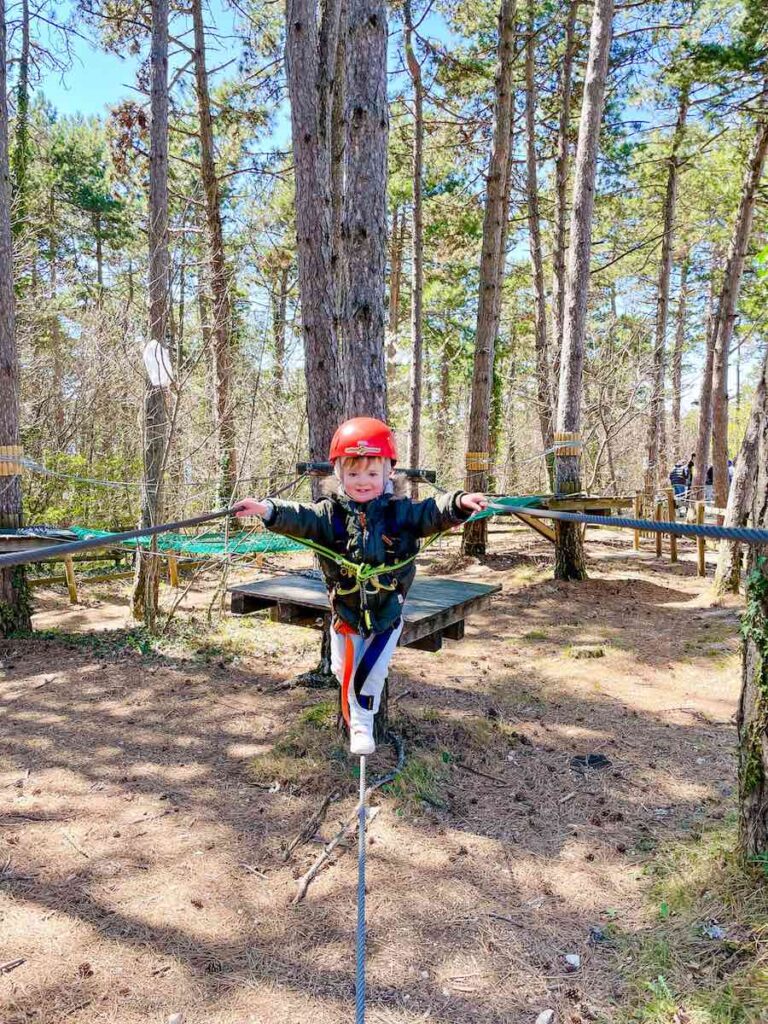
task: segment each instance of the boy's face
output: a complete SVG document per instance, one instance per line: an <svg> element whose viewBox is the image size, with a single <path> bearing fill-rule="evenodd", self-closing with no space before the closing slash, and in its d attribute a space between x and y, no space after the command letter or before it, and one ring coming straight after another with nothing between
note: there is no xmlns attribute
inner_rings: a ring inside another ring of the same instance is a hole
<svg viewBox="0 0 768 1024"><path fill-rule="evenodd" d="M374 458L362 458L358 459L348 459L342 469L342 476L344 488L348 496L354 501L360 503L371 501L382 494L384 488L383 469L383 460Z"/></svg>

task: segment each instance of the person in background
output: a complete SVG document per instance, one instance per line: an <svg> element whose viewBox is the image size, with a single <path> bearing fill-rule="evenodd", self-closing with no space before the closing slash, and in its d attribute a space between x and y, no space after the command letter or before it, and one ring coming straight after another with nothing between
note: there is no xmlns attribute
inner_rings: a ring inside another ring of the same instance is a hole
<svg viewBox="0 0 768 1024"><path fill-rule="evenodd" d="M705 502L707 505L711 505L714 498L713 475L713 467L711 464L707 470L705 478Z"/></svg>
<svg viewBox="0 0 768 1024"><path fill-rule="evenodd" d="M673 467L669 475L669 480L674 490L676 503L679 506L684 503L689 487L689 478L687 466L683 461L677 461Z"/></svg>

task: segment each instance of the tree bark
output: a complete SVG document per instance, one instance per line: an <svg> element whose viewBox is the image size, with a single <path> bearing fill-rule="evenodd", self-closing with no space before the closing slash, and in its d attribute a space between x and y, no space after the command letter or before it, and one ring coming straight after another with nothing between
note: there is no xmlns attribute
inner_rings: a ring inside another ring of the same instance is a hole
<svg viewBox="0 0 768 1024"><path fill-rule="evenodd" d="M413 48L413 27L410 0L404 0L405 38L405 50L406 60L413 87L414 111L414 132L412 158L412 184L413 194L412 217L412 240L411 335L412 347L410 393L410 413L409 456L410 464L413 468L420 466L420 443L422 400L422 361L423 347L422 324L423 274L423 223L422 200L423 151L424 135L423 102L424 94L421 67ZM413 481L411 487L412 497L418 498L418 481Z"/></svg>
<svg viewBox="0 0 768 1024"><path fill-rule="evenodd" d="M758 190L768 149L768 83L766 83L760 104L760 113L755 137L745 170L739 206L735 223L718 304L713 379L713 413L712 428L714 501L718 507L725 507L728 496L728 366L736 316L736 308L740 291L744 265Z"/></svg>
<svg viewBox="0 0 768 1024"><path fill-rule="evenodd" d="M469 491L487 490L490 468L489 457L491 400L495 346L499 326L509 192L508 187L513 120L513 82L516 0L502 0L498 20L498 69L496 81L494 138L487 180L480 268L479 293L471 400L466 459L466 486ZM482 555L486 552L487 522L483 520L464 528L463 547L466 554Z"/></svg>
<svg viewBox="0 0 768 1024"><path fill-rule="evenodd" d="M19 417L20 413L18 352L16 335L11 212L11 196L8 141L9 131L7 100L6 41L5 4L0 6L0 396L0 455L9 460L19 445ZM18 630L31 628L28 592L23 567L0 569L0 637ZM0 487L0 526L13 528L22 526L21 472L12 473L12 463L4 461Z"/></svg>
<svg viewBox="0 0 768 1024"><path fill-rule="evenodd" d="M597 161L613 21L613 0L595 0L575 165L574 189L566 280L566 289L557 421L558 433L580 434L581 426L581 411L587 307L589 288L592 223ZM584 579L586 574L581 533L576 524L558 523L555 566L555 576L559 579ZM556 459L556 493L572 493L580 491L580 456L568 455Z"/></svg>
<svg viewBox="0 0 768 1024"><path fill-rule="evenodd" d="M709 461L712 407L712 388L717 316L715 294L719 256L716 250L713 254L707 319L705 331L705 362L702 374L699 402L699 415L693 480L691 489L692 493L691 497L696 500L703 500L706 474Z"/></svg>
<svg viewBox="0 0 768 1024"><path fill-rule="evenodd" d="M563 58L560 66L559 85L560 105L555 165L552 306L554 352L553 381L556 392L558 387L560 359L563 332L565 292L567 242L567 190L570 144L570 124L575 24L579 0L571 0L566 15Z"/></svg>
<svg viewBox="0 0 768 1024"><path fill-rule="evenodd" d="M14 208L13 233L17 235L25 228L27 215L28 169L30 158L29 117L29 76L30 54L30 16L28 0L22 0L21 7L22 14L21 27L21 47L19 55L19 67L16 94L16 116L13 161L13 186Z"/></svg>
<svg viewBox="0 0 768 1024"><path fill-rule="evenodd" d="M739 750L740 844L746 858L765 857L768 852L768 559L768 545L750 546L746 612L742 618L743 650L742 673L742 689L737 718ZM768 528L768 411L763 390L763 409L757 447L757 476L751 506L751 525L760 528Z"/></svg>
<svg viewBox="0 0 768 1024"><path fill-rule="evenodd" d="M758 469L758 451L766 414L766 395L768 384L768 348L766 348L761 374L753 399L750 416L735 465L733 479L728 497L724 525L728 527L745 526L751 509ZM734 541L721 541L714 581L714 591L719 594L729 592L738 593L741 573L741 545Z"/></svg>
<svg viewBox="0 0 768 1024"><path fill-rule="evenodd" d="M229 271L226 262L222 220L220 188L215 163L214 141L206 60L205 32L201 0L192 0L195 78L199 123L200 158L208 240L213 318L212 332L213 348L212 354L214 393L214 410L217 441L219 501L227 505L232 499L237 474L235 417L232 396L232 347L233 329Z"/></svg>
<svg viewBox="0 0 768 1024"><path fill-rule="evenodd" d="M548 347L547 316L541 240L535 125L536 99L535 68L535 6L533 0L528 0L528 17L525 64L526 94L525 111L526 133L526 170L529 240L533 277L535 337L536 378L538 416L543 446L547 451L552 447L553 435L554 401L551 389L551 371Z"/></svg>
<svg viewBox="0 0 768 1024"><path fill-rule="evenodd" d="M342 415L343 397L337 341L336 302L331 197L331 113L334 91L334 73L341 15L341 0L328 0L324 9L322 26L318 26L315 0L286 0L286 70L290 100L296 198L297 261L307 387L307 408L310 460L327 459L331 438Z"/></svg>
<svg viewBox="0 0 768 1024"><path fill-rule="evenodd" d="M672 263L678 175L680 162L679 154L685 131L689 97L688 86L683 86L680 91L677 120L671 144L664 204L661 255L657 291L657 310L655 330L652 387L646 443L646 463L644 485L646 496L652 497L658 487L662 487L666 478L665 465L666 456L664 439L666 339L669 299L669 287Z"/></svg>
<svg viewBox="0 0 768 1024"><path fill-rule="evenodd" d="M673 454L673 461L677 462L683 458L681 447L681 400L682 378L682 361L686 330L688 274L689 268L689 255L686 251L681 262L680 280L676 318L676 327L672 369L672 429L670 441Z"/></svg>
<svg viewBox="0 0 768 1024"><path fill-rule="evenodd" d="M168 213L168 32L169 0L152 0L150 161L148 225L149 263L148 293L149 299L149 337L163 346L167 340L170 299L170 271ZM144 466L141 526L151 526L163 521L163 472L168 435L168 417L162 389L147 385L144 412ZM138 548L137 567L132 597L133 615L142 618L149 629L154 630L157 616L159 587L158 559L149 551Z"/></svg>
<svg viewBox="0 0 768 1024"><path fill-rule="evenodd" d="M272 292L272 318L274 353L274 367L272 396L275 422L275 429L270 436L270 444L271 448L269 464L272 476L269 482L269 493L273 493L279 486L278 474L283 468L281 435L282 431L285 375L285 351L286 319L289 267L287 261L280 269L277 285L277 290Z"/></svg>
<svg viewBox="0 0 768 1024"><path fill-rule="evenodd" d="M387 55L387 13L385 0L348 0L348 27L346 43L345 117L347 134L345 157L345 192L342 236L344 251L344 271L342 364L346 416L366 415L386 419L387 407L385 349L385 285L387 246L387 214L386 209L388 138Z"/></svg>
<svg viewBox="0 0 768 1024"><path fill-rule="evenodd" d="M394 379L397 350L397 337L399 328L400 312L400 298L405 230L406 213L404 207L401 211L396 207L393 214L392 230L390 238L390 282L388 328L387 363L388 383Z"/></svg>

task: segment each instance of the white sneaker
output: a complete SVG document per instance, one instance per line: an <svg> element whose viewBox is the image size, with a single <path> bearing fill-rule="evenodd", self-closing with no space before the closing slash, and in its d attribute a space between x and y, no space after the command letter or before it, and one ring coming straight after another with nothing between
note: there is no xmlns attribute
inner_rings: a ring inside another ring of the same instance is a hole
<svg viewBox="0 0 768 1024"><path fill-rule="evenodd" d="M373 736L374 712L360 707L356 701L350 701L350 754L358 756L368 756L375 752L375 744Z"/></svg>

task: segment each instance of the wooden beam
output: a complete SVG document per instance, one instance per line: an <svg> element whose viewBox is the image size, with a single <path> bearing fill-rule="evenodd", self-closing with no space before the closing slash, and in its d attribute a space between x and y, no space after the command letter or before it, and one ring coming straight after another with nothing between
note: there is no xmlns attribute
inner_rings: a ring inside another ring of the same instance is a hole
<svg viewBox="0 0 768 1024"><path fill-rule="evenodd" d="M536 517L528 516L521 512L514 512L516 517L527 526L535 532L542 536L553 544L555 543L555 529Z"/></svg>
<svg viewBox="0 0 768 1024"><path fill-rule="evenodd" d="M172 588L179 589L179 584L178 557L174 555L167 555L169 583Z"/></svg>
<svg viewBox="0 0 768 1024"><path fill-rule="evenodd" d="M675 522L677 517L674 487L667 487L665 491L667 499L667 511L668 521ZM677 535L671 533L670 538L670 561L675 564L678 560Z"/></svg>
<svg viewBox="0 0 768 1024"><path fill-rule="evenodd" d="M697 569L699 577L705 577L706 573L706 561L705 556L706 550L705 546L706 542L704 537L697 537ZM702 500L696 503L696 522L700 525L704 524L705 520L705 504Z"/></svg>
<svg viewBox="0 0 768 1024"><path fill-rule="evenodd" d="M78 595L73 562L71 557L66 557L63 559L64 563L66 581L69 594L70 604L78 604Z"/></svg>

